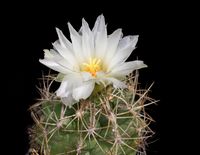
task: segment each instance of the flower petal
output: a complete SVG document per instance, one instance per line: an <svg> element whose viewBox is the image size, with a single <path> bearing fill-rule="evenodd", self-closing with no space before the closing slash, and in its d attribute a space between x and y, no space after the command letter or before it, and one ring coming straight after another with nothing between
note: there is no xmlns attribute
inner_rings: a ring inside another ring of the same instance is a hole
<svg viewBox="0 0 200 155"><path fill-rule="evenodd" d="M110 61L113 57L113 56L116 52L117 47L120 39L122 36L122 30L120 29L118 29L112 33L108 38L108 45L106 51L107 52L104 58L105 58L105 64L108 65Z"/></svg>
<svg viewBox="0 0 200 155"><path fill-rule="evenodd" d="M90 29L88 24L84 19L83 17L82 22L82 49L84 54L87 60L88 59L94 57L94 39L93 34Z"/></svg>
<svg viewBox="0 0 200 155"><path fill-rule="evenodd" d="M71 41L72 41L73 50L75 54L77 60L79 60L79 62L83 62L84 60L84 58L83 60L84 56L82 52L82 44L81 37L78 32L74 29L70 23L68 23L68 27L70 32Z"/></svg>
<svg viewBox="0 0 200 155"><path fill-rule="evenodd" d="M78 87L74 89L73 88L73 92L72 95L75 100L79 101L81 99L87 99L91 94L94 88L95 84L96 83L92 80L86 82L84 82Z"/></svg>
<svg viewBox="0 0 200 155"><path fill-rule="evenodd" d="M79 87L84 82L86 82L92 79L93 78L90 73L86 72L77 73L75 72L70 74L65 75L61 84L58 90L56 91L57 95L57 96L62 97L68 97L69 94L72 93L73 89L75 89Z"/></svg>
<svg viewBox="0 0 200 155"><path fill-rule="evenodd" d="M70 94L70 90L69 92L70 89L69 86L70 88L69 84L71 84L67 81L62 81L60 86L56 92L56 95L60 97L68 97L68 95ZM68 89L69 87L69 90Z"/></svg>
<svg viewBox="0 0 200 155"><path fill-rule="evenodd" d="M73 73L65 75L61 84L57 91L56 90L57 96L62 97L68 97L68 95L72 93L73 89L79 86L82 82L83 81L81 76L79 75L81 74L75 73Z"/></svg>
<svg viewBox="0 0 200 155"><path fill-rule="evenodd" d="M94 27L92 31L94 35L94 39L95 53L96 58L104 59L103 58L106 52L107 42L107 31L105 23L105 20L103 15L100 15L97 19L95 23Z"/></svg>
<svg viewBox="0 0 200 155"><path fill-rule="evenodd" d="M117 65L109 74L109 75L116 76L124 76L130 74L132 71L146 67L148 66L144 64L143 61L136 60L136 61L125 62L125 63Z"/></svg>
<svg viewBox="0 0 200 155"><path fill-rule="evenodd" d="M56 49L65 60L65 62L66 60L69 65L70 63L70 66L67 66L72 70L79 70L79 66L77 61L76 58L73 53L66 48L64 48L59 44L56 42L54 43L53 44L54 48Z"/></svg>
<svg viewBox="0 0 200 155"><path fill-rule="evenodd" d="M102 24L105 23L105 20L103 15L99 15L101 16L98 16L96 20L93 28L92 31L94 34L95 36L97 33L98 30L99 32L99 26L101 22L104 22ZM102 20L103 21L101 21L101 20ZM104 25L105 25L106 24L104 24Z"/></svg>
<svg viewBox="0 0 200 155"><path fill-rule="evenodd" d="M59 53L52 49L50 50L46 49L42 50L44 51L44 59L53 60L55 61L63 58L62 57L60 54L57 54Z"/></svg>
<svg viewBox="0 0 200 155"><path fill-rule="evenodd" d="M72 96L72 94L68 95L68 97L62 97L61 100L64 105L65 103L65 105L70 107L77 102Z"/></svg>
<svg viewBox="0 0 200 155"><path fill-rule="evenodd" d="M95 82L98 84L103 84L105 88L107 85L107 81L104 79L108 76L104 73L106 72L100 71L96 73Z"/></svg>
<svg viewBox="0 0 200 155"><path fill-rule="evenodd" d="M57 96L61 97L61 101L67 106L70 106L79 101L79 98L75 98L73 95L74 90L75 92L76 95L76 92L78 93L77 95L82 95L80 94L79 94L81 91L86 92L86 90L82 90L82 89L81 85L82 86L84 82L83 81L82 76L79 75L81 74L75 73L73 74L69 74L64 77L64 79L61 84L59 88L56 92ZM86 95L82 94L83 97L86 97L84 96ZM78 90L79 92L77 92Z"/></svg>
<svg viewBox="0 0 200 155"><path fill-rule="evenodd" d="M107 80L112 83L113 83L113 87L116 88L127 88L127 86L124 82L120 82L122 81L115 79L117 78L112 78L110 77L105 79Z"/></svg>
<svg viewBox="0 0 200 155"><path fill-rule="evenodd" d="M135 46L138 40L138 36L128 36L126 37L121 40L120 40L117 50L116 54L114 56L110 62L108 66L107 72L108 70L108 72L118 64L120 64L126 61L129 56L130 56L132 52L135 48ZM120 43L121 41L121 45Z"/></svg>
<svg viewBox="0 0 200 155"><path fill-rule="evenodd" d="M119 42L117 49L117 51L121 51L123 49L128 48L126 47L130 45L130 44L134 47L135 47L138 41L138 39L139 35L133 35L131 36L127 36L121 39Z"/></svg>
<svg viewBox="0 0 200 155"><path fill-rule="evenodd" d="M80 75L81 75L82 81L88 81L92 79L94 79L94 77L88 72L81 72Z"/></svg>
<svg viewBox="0 0 200 155"><path fill-rule="evenodd" d="M74 51L72 49L72 45L69 41L64 35L62 31L60 29L56 28L56 31L58 35L59 39L59 41L62 47L66 48L71 51Z"/></svg>
<svg viewBox="0 0 200 155"><path fill-rule="evenodd" d="M52 61L54 60L43 59L39 59L39 62L52 69L58 72L65 74L71 73L71 71L69 69L62 66L56 62Z"/></svg>

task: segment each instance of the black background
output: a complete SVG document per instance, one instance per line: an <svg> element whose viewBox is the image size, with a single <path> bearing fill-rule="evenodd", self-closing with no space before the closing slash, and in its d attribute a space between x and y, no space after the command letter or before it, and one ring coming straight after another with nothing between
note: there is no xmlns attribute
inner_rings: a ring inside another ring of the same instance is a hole
<svg viewBox="0 0 200 155"><path fill-rule="evenodd" d="M162 57L164 57L166 50L161 45L165 40L163 39L164 31L162 25L165 18L162 14L162 6L152 3L145 3L139 4L134 1L130 3L124 2L110 2L111 4L99 1L87 4L75 3L70 3L66 1L65 3L56 2L45 4L37 3L32 4L30 3L12 4L13 8L8 4L5 10L1 14L2 25L1 36L4 41L2 46L1 63L4 90L4 94L2 100L2 105L6 105L1 108L2 122L2 127L6 132L1 132L5 137L3 141L6 147L2 149L6 154L19 155L24 155L28 149L28 142L27 127L31 125L32 121L27 110L29 106L33 104L35 99L39 96L36 89L38 82L37 78L41 77L43 71L47 73L48 68L40 64L38 60L43 57L43 49L52 47L51 43L57 39L55 27L60 28L68 38L69 36L67 25L68 20L78 31L81 25L81 20L83 16L92 28L97 16L103 13L108 24L108 34L112 33L116 28L122 28L124 35L132 35L137 34L140 36L137 48L128 60L132 60L137 58L143 60L149 67L140 71L140 81L144 88L155 82L152 90L151 96L160 101L157 106L152 106L147 109L156 122L151 125L152 129L156 132L155 136L150 140L151 144L147 148L147 155L154 155L161 154L161 106L163 102L161 93L163 88L161 82Z"/></svg>

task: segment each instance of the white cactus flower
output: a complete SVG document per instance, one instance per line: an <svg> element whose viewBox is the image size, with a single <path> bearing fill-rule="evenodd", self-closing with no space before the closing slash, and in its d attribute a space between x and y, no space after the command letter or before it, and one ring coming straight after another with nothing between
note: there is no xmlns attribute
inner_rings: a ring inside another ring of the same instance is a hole
<svg viewBox="0 0 200 155"><path fill-rule="evenodd" d="M70 34L71 42L64 36L62 32L57 27L56 29L59 39L55 42L53 44L54 49L48 50L44 50L45 53L44 58L39 60L41 63L54 70L64 75L59 88L56 92L57 96L61 98L65 105L71 105L81 99L86 99L90 96L94 89L95 84L102 84L106 85L111 84L116 88L123 88L127 86L120 79L131 73L134 70L142 68L147 67L142 61L137 60L135 61L125 62L135 48L136 44L138 40L138 35L122 37L122 30L118 29L111 34L112 35L107 35L107 29L105 23L104 15L100 15L97 19L94 26L92 30L89 27L87 22L82 18L82 26L79 32L74 29L70 23L68 23Z"/></svg>

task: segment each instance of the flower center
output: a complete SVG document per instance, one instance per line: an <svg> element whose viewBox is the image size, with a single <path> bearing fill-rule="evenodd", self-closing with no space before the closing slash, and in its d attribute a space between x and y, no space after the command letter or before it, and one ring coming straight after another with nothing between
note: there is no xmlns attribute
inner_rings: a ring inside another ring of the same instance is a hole
<svg viewBox="0 0 200 155"><path fill-rule="evenodd" d="M101 69L101 59L99 59L93 58L95 59L90 58L89 61L89 63L83 63L83 71L90 72L92 76L96 77L96 72L100 71Z"/></svg>

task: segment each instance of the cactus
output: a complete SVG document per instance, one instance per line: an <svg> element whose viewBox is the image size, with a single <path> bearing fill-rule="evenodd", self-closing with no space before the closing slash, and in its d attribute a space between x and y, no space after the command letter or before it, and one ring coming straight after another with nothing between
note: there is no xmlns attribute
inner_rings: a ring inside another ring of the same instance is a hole
<svg viewBox="0 0 200 155"><path fill-rule="evenodd" d="M32 105L30 109L32 118L36 122L30 130L30 150L31 154L50 155L122 155L145 154L145 143L147 138L151 136L153 132L148 126L152 119L145 111L144 107L156 102L147 95L151 86L146 90L138 89L138 71L126 78L126 83L129 87L125 89L117 89L111 86L106 87L94 93L87 99L79 102L71 106L65 106L59 98L54 93L49 91L53 82L55 82L55 77L51 76L43 77L43 88L39 88L41 95L41 97L36 104ZM95 89L98 90L98 84Z"/></svg>
<svg viewBox="0 0 200 155"><path fill-rule="evenodd" d="M31 114L35 124L30 130L30 154L51 155L124 155L145 154L145 143L147 138L153 133L148 126L152 119L145 111L145 107L156 102L148 96L151 85L147 90L139 89L138 80L138 69L148 67L140 60L125 62L135 48L138 39L138 35L128 36L122 38L122 30L118 29L110 35L107 35L107 28L105 22L104 16L100 15L96 21L93 29L91 30L87 22L82 18L82 26L79 32L74 29L70 23L68 23L71 38L71 42L65 37L61 30L56 28L59 39L53 43L54 49L49 50L45 49L44 59L38 60L43 64L60 73L56 75L50 74L43 77L43 86L39 88L41 96L37 103L30 107ZM61 82L60 86L56 91L52 90L52 85L57 82Z"/></svg>

